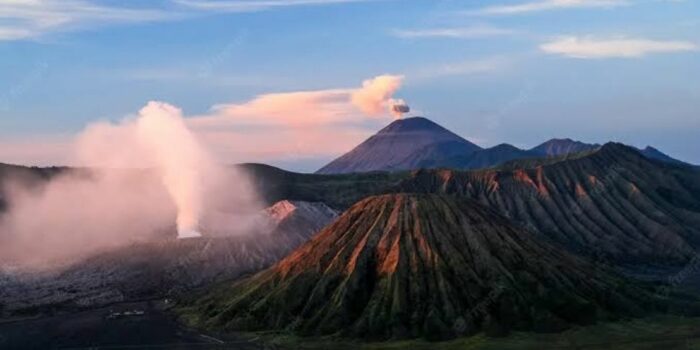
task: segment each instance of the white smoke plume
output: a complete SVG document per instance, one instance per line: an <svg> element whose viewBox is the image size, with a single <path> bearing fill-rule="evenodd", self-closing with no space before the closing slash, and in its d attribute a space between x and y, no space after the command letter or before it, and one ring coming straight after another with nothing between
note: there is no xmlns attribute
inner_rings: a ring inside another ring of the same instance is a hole
<svg viewBox="0 0 700 350"><path fill-rule="evenodd" d="M181 111L168 104L151 102L140 111L136 126L138 138L155 162L155 166L161 173L163 181L177 208L177 225L180 238L194 237L199 236L199 220L202 213L204 186L209 177L219 172L214 162L196 141L193 135L187 128L183 120Z"/></svg>
<svg viewBox="0 0 700 350"><path fill-rule="evenodd" d="M179 109L163 102L150 102L134 117L128 118L117 124L104 122L93 124L87 127L75 141L75 158L84 168L63 173L40 185L25 186L14 182L4 189L5 200L9 205L8 211L0 218L0 256L17 260L32 260L41 261L72 258L97 250L144 240L161 239L175 236L174 227L179 237L194 237L211 227L216 227L219 235L223 229L240 234L240 226L249 226L245 219L249 213L257 213L262 207L248 179L231 167L225 167L216 162L188 129Z"/></svg>

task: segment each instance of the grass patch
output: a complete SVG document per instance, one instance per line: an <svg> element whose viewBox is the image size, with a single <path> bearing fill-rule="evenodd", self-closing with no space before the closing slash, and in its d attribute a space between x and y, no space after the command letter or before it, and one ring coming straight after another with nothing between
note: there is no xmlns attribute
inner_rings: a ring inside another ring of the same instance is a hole
<svg viewBox="0 0 700 350"><path fill-rule="evenodd" d="M389 341L368 343L354 340L342 339L333 336L308 338L300 337L282 332L270 332L248 333L247 337L260 339L266 343L284 348L305 349L359 349L374 350L387 349L448 350L488 350L535 349L539 350L558 349L612 349L616 350L659 349L669 350L682 349L700 349L700 318L688 318L676 316L655 316L645 318L573 328L564 332L553 334L515 332L504 338L491 338L481 335L441 342L430 342L423 340Z"/></svg>

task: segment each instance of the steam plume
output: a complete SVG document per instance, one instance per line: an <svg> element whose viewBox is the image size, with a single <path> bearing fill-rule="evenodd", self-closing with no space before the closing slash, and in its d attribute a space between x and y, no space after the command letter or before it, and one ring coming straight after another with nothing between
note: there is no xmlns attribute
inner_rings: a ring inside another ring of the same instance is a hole
<svg viewBox="0 0 700 350"><path fill-rule="evenodd" d="M381 115L388 111L392 112L392 97L396 91L400 88L403 80L403 76L391 75L382 75L364 81L361 88L354 91L351 96L351 102L364 113L371 116Z"/></svg>
<svg viewBox="0 0 700 350"><path fill-rule="evenodd" d="M78 148L80 161L92 166L97 165L104 167L117 168L130 167L136 164L148 167L156 171L177 209L177 221L178 235L182 238L199 236L199 221L201 217L206 183L211 184L222 171L210 156L200 145L185 124L181 110L167 103L152 101L140 110L136 120L126 120L118 125L100 123L89 127L80 139ZM114 147L112 142L119 142L123 147Z"/></svg>
<svg viewBox="0 0 700 350"><path fill-rule="evenodd" d="M186 126L183 120L181 111L173 106L160 102L151 102L140 110L136 126L139 139L150 153L155 162L155 166L160 170L163 181L177 208L177 224L179 238L199 237L199 221L202 209L205 175L214 173L216 167L215 163L201 147Z"/></svg>
<svg viewBox="0 0 700 350"><path fill-rule="evenodd" d="M216 235L249 233L242 228L247 217L262 209L256 193L246 177L233 168L223 167L213 159L187 127L179 109L163 102L149 102L137 115L117 123L100 122L88 126L74 142L76 163L86 167L64 171L47 182L38 178L27 182L28 174L22 175L20 181L4 182L5 188L0 193L10 208L0 217L0 258L20 263L41 263L58 259L75 259L97 250L144 240L161 239L166 235L170 235L175 224L180 238L198 236L200 231L208 232L216 229Z"/></svg>

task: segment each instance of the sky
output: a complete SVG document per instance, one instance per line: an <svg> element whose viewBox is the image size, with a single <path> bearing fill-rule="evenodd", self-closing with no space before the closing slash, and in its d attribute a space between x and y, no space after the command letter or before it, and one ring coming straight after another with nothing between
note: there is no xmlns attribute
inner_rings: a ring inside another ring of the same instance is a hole
<svg viewBox="0 0 700 350"><path fill-rule="evenodd" d="M150 101L161 101L180 108L190 127L223 163L262 162L297 171L311 172L348 150L396 118L387 107L403 100L412 107L412 115L423 115L485 148L506 142L527 149L556 136L597 143L617 141L640 147L652 145L679 159L700 165L700 0L497 0L493 1L421 0L126 0L4 0L0 2L0 162L39 165L71 164L74 139L93 124L130 119Z"/></svg>

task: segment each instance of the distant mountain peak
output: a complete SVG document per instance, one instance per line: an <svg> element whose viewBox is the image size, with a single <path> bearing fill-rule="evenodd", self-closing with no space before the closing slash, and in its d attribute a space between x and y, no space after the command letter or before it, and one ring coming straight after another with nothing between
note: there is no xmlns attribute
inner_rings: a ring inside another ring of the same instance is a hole
<svg viewBox="0 0 700 350"><path fill-rule="evenodd" d="M652 159L668 163L679 165L689 165L689 164L674 158L653 147L648 145L643 149L638 149L638 151L646 157Z"/></svg>
<svg viewBox="0 0 700 350"><path fill-rule="evenodd" d="M481 148L432 121L423 117L413 117L394 121L366 140L352 150L320 169L317 173L326 174L333 174L376 171L389 171L412 170L417 164L435 155L425 151L427 147L440 146L439 153L460 154L466 154L480 150Z"/></svg>
<svg viewBox="0 0 700 350"><path fill-rule="evenodd" d="M490 149L495 150L521 150L515 146L512 145L507 143L502 143L500 144L499 144L490 148Z"/></svg>
<svg viewBox="0 0 700 350"><path fill-rule="evenodd" d="M552 157L572 153L576 153L594 149L601 146L597 144L590 144L571 139L572 138L553 138L531 149L530 151L542 156Z"/></svg>
<svg viewBox="0 0 700 350"><path fill-rule="evenodd" d="M451 132L443 127L427 118L419 116L406 118L398 119L394 121L379 131L379 133L394 132L401 132L423 130L435 130L442 131Z"/></svg>

